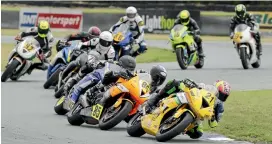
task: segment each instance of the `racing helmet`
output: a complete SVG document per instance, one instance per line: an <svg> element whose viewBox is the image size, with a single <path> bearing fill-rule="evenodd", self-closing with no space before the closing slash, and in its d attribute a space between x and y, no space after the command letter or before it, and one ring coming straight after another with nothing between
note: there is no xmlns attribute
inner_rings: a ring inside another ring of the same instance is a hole
<svg viewBox="0 0 272 144"><path fill-rule="evenodd" d="M127 8L126 11L126 15L129 21L134 21L136 17L137 13L137 9L135 7L131 6Z"/></svg>
<svg viewBox="0 0 272 144"><path fill-rule="evenodd" d="M221 80L217 80L214 84L215 88L216 87L218 91L218 99L224 102L225 102L230 94L231 88L228 82Z"/></svg>
<svg viewBox="0 0 272 144"><path fill-rule="evenodd" d="M132 74L134 74L134 73L136 66L136 60L132 57L128 55L126 55L122 56L119 60L118 63L121 67L125 69Z"/></svg>
<svg viewBox="0 0 272 144"><path fill-rule="evenodd" d="M235 12L237 16L237 17L242 18L244 18L246 13L246 9L245 5L241 4L238 4L235 8Z"/></svg>
<svg viewBox="0 0 272 144"><path fill-rule="evenodd" d="M42 38L45 38L47 35L49 31L50 27L49 23L47 23L49 22L45 20L41 20L41 22L40 20L37 26L38 30L38 36Z"/></svg>
<svg viewBox="0 0 272 144"><path fill-rule="evenodd" d="M113 40L113 38L112 34L108 31L103 31L99 36L99 44L98 51L102 53L104 53L108 51L112 44Z"/></svg>
<svg viewBox="0 0 272 144"><path fill-rule="evenodd" d="M189 24L190 18L190 14L188 10L184 10L180 12L179 16L182 24L185 25L185 26Z"/></svg>
<svg viewBox="0 0 272 144"><path fill-rule="evenodd" d="M88 31L89 37L89 39L91 39L95 37L99 37L100 33L101 35L101 31L97 26L94 26L90 27Z"/></svg>
<svg viewBox="0 0 272 144"><path fill-rule="evenodd" d="M166 70L163 66L159 65L156 65L152 67L150 71L151 79L152 77L152 84L156 86L161 86L159 85L163 84L166 79L167 75L167 71Z"/></svg>

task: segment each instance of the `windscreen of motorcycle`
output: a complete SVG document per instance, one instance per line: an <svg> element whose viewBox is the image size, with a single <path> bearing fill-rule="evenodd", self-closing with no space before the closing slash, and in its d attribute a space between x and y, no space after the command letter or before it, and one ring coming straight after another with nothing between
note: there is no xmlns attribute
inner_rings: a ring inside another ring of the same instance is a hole
<svg viewBox="0 0 272 144"><path fill-rule="evenodd" d="M246 30L248 28L250 28L245 24L240 24L235 27L235 32L242 32Z"/></svg>
<svg viewBox="0 0 272 144"><path fill-rule="evenodd" d="M151 80L152 82L151 75L148 73L141 73L137 74L139 75L139 80L140 78L139 82L140 88L141 93L145 94L149 92L151 87Z"/></svg>
<svg viewBox="0 0 272 144"><path fill-rule="evenodd" d="M19 55L23 58L27 60L31 60L36 57L36 52L40 49L40 45L38 41L32 37L28 37L23 40L25 41L23 41L18 45L17 46L16 50Z"/></svg>
<svg viewBox="0 0 272 144"><path fill-rule="evenodd" d="M176 25L172 28L170 36L170 39L176 38L180 38L181 37L182 38L186 36L187 34L187 30L188 28L186 26L179 24L177 25Z"/></svg>
<svg viewBox="0 0 272 144"><path fill-rule="evenodd" d="M113 37L115 41L122 41L126 35L129 31L129 27L128 24L123 24L119 26L113 33Z"/></svg>

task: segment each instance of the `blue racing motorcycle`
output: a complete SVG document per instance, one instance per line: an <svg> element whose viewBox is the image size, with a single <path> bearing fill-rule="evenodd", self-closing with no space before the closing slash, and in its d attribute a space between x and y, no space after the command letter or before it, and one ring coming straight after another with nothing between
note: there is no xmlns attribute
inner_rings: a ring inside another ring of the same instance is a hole
<svg viewBox="0 0 272 144"><path fill-rule="evenodd" d="M48 89L50 86L54 86L57 84L59 75L60 72L65 69L65 68L70 61L72 61L71 55L74 49L80 48L82 44L80 41L71 41L71 43L70 45L65 47L60 51L59 51L51 62L49 66L48 65L47 76L47 80L44 84L44 89Z"/></svg>
<svg viewBox="0 0 272 144"><path fill-rule="evenodd" d="M114 60L120 60L118 59L125 55L130 55L130 51L132 50L132 45L131 41L133 38L132 34L129 29L129 26L127 24L123 24L117 28L113 33L113 46L115 50L115 56Z"/></svg>

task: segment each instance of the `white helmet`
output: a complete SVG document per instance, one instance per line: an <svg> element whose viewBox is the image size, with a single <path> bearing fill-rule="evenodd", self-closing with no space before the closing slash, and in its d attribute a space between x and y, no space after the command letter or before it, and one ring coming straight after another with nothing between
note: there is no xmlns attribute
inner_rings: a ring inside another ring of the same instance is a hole
<svg viewBox="0 0 272 144"><path fill-rule="evenodd" d="M129 21L134 21L137 13L137 9L135 7L131 6L127 8L126 11L126 15Z"/></svg>
<svg viewBox="0 0 272 144"><path fill-rule="evenodd" d="M103 31L99 36L99 48L98 50L102 53L104 53L109 50L110 46L111 46L113 41L113 37L111 33L108 31Z"/></svg>

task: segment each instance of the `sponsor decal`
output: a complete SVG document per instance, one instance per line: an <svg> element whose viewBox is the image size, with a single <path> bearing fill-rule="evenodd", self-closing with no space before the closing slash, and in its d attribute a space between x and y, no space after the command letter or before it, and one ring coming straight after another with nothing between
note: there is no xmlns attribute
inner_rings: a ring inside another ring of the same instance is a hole
<svg viewBox="0 0 272 144"><path fill-rule="evenodd" d="M47 20L49 22L50 26L51 29L66 30L80 30L82 29L83 21L83 16L81 11L76 13L74 12L72 13L68 11L63 11L59 10L57 11L53 11L50 9L43 9L39 10L35 9L21 9L20 13L19 24L20 29L28 28L33 27L37 25L39 21L43 20Z"/></svg>
<svg viewBox="0 0 272 144"><path fill-rule="evenodd" d="M252 14L256 21L261 27L272 28L272 12L249 12Z"/></svg>

